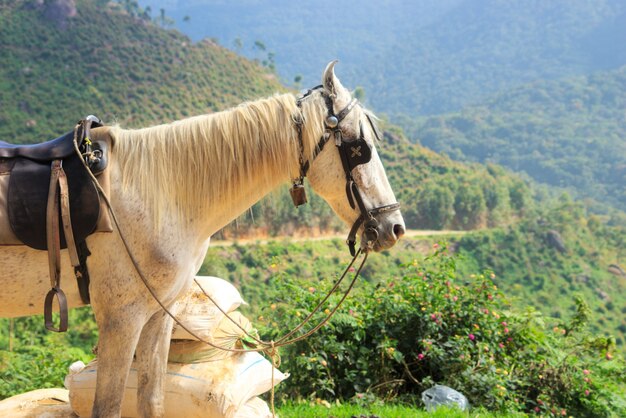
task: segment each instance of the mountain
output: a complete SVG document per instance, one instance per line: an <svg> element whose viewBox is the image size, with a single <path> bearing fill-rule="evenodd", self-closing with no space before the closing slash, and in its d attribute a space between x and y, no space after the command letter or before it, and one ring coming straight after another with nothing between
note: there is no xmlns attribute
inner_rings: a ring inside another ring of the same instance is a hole
<svg viewBox="0 0 626 418"><path fill-rule="evenodd" d="M438 114L457 110L500 91L537 80L559 78L616 68L626 63L626 3L620 0L557 0L553 1L475 0L361 1L357 0L304 2L244 0L231 1L187 0L139 0L142 5L162 10L177 22L177 27L195 39L212 38L248 56L275 66L283 79L290 84L298 74L303 76L300 85L309 86L319 83L318 67L332 59L339 58L353 87L363 86L369 102L376 111L396 115Z"/></svg>
<svg viewBox="0 0 626 418"><path fill-rule="evenodd" d="M221 110L244 100L266 96L273 91L287 91L276 80L273 73L209 41L195 43L175 30L164 30L135 9L127 10L115 2L99 6L99 2L63 0L49 3L13 2L0 9L0 43L5 54L0 69L0 137L13 142L41 142L69 130L78 119L90 113L98 114L105 122L134 127L163 122L209 111ZM398 129L388 124L386 140L378 146L402 205L408 225L413 228L455 228L466 229L507 224L518 218L531 203L529 190L524 182L499 168L455 163L408 141ZM312 196L310 204L297 210L293 208L287 189L283 188L278 194L261 202L224 232L226 237L265 234L321 233L345 228L322 199Z"/></svg>
<svg viewBox="0 0 626 418"><path fill-rule="evenodd" d="M119 123L128 127L165 122L208 111L213 111L237 104L246 99L262 97L284 89L272 74L253 63L209 41L195 43L179 32L164 30L148 20L127 13L116 3L88 1L59 0L54 2L22 1L2 1L0 8L0 138L12 142L43 142L71 129L76 121L92 112L108 123Z"/></svg>
<svg viewBox="0 0 626 418"><path fill-rule="evenodd" d="M596 200L626 211L626 108L626 66L621 69L553 81L538 81L497 95L475 106L468 107L459 112L419 119L405 120L410 136L426 146L438 152L443 152L458 160L501 164L513 170L522 172L539 182L568 189L574 196Z"/></svg>

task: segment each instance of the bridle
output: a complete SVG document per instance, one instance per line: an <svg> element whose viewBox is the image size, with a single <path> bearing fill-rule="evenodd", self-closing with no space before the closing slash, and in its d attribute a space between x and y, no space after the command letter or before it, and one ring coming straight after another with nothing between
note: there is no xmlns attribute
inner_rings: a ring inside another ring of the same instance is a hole
<svg viewBox="0 0 626 418"><path fill-rule="evenodd" d="M358 99L353 99L339 112L335 115L332 97L320 85L309 90L296 100L297 106L301 109L303 101L314 92L319 90L325 101L328 113L325 119L325 130L309 160L304 159L304 145L302 135L304 121L301 116L294 117L294 121L297 131L300 151L299 155L300 171L299 177L294 180L290 191L295 206L297 207L307 202L303 183L311 164L332 136L340 156L346 179L346 193L350 206L354 209L358 206L360 214L352 226L346 241L351 255L355 257L356 235L360 225L364 225L365 250L371 249L378 238L378 228L379 222L374 216L400 209L400 203L394 203L370 209L366 208L357 185L352 175L352 170L358 166L367 163L371 160L372 152L370 144L365 140L361 122L359 138L349 141L344 140L342 132L339 125L358 103ZM376 137L380 140L376 129L369 115L365 114Z"/></svg>

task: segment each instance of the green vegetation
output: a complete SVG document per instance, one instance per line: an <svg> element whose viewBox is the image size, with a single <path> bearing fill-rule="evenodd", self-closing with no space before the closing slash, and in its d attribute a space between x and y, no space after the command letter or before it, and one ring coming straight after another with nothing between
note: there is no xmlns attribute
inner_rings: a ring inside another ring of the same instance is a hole
<svg viewBox="0 0 626 418"><path fill-rule="evenodd" d="M620 265L625 255L625 228L609 227L597 216L587 216L581 204L573 202L564 196L556 207L536 213L512 227L464 235L458 242L458 252L464 259L462 270L466 272L481 268L488 268L496 272L498 285L509 295L519 300L518 305L530 304L551 317L564 318L571 314L573 295L581 295L590 303L593 313L590 327L592 331L601 334L608 333L616 336L618 344L623 348L626 341L626 321L623 314L626 303L626 277Z"/></svg>
<svg viewBox="0 0 626 418"><path fill-rule="evenodd" d="M626 303L626 278L623 261L626 251L624 227L608 226L606 220L595 215L589 216L580 203L573 202L565 196L549 208L534 210L509 226L477 231L460 236L448 236L451 246L461 257L458 263L458 270L466 275L488 268L496 274L494 281L519 310L531 306L548 316L556 318L567 318L575 309L575 297L579 295L590 305L593 314L589 322L589 329L601 335L613 335L621 351L626 343L626 321L623 314ZM265 284L276 271L290 277L301 277L312 283L331 280L349 260L345 244L338 239L331 241L290 242L275 241L266 244L211 247L200 273L227 278L241 288L245 297L252 305L263 304ZM431 247L435 238L403 238L392 250L373 255L364 268L363 277L368 282L376 283L387 278L401 276L403 271L400 265L411 262L416 253L423 253Z"/></svg>
<svg viewBox="0 0 626 418"><path fill-rule="evenodd" d="M164 30L109 3L99 6L93 0L78 0L77 16L56 20L44 17L47 8L55 2L11 1L0 6L0 48L3 52L0 70L0 138L19 143L34 143L53 138L71 129L77 120L92 112L109 124L119 123L126 127L136 127L170 121L205 112L220 110L248 99L262 97L284 89L271 73L267 73L258 66L209 41L195 43L177 31Z"/></svg>
<svg viewBox="0 0 626 418"><path fill-rule="evenodd" d="M479 105L469 107L457 113L414 120L404 120L402 124L410 127L410 137L418 139L422 144L438 152L444 152L453 159L501 164L515 171L521 171L539 182L566 188L577 197L594 199L626 211L626 114L626 66L619 70L558 81L540 81L499 95Z"/></svg>
<svg viewBox="0 0 626 418"><path fill-rule="evenodd" d="M423 147L409 145L402 134L391 126L385 136L388 142L380 145L380 152L386 168L390 182L398 199L402 203L405 220L409 228L434 229L461 229L466 230L486 227L507 225L520 217L532 208L532 199L529 187L523 180L495 165L465 165L454 162Z"/></svg>
<svg viewBox="0 0 626 418"><path fill-rule="evenodd" d="M403 276L389 277L376 284L363 282L332 320L314 335L282 350L282 369L295 371L287 384L278 387L278 396L290 399L351 399L366 405L375 401L401 399L415 402L418 394L437 383L452 387L464 394L472 405L483 407L491 411L537 413L544 415L603 416L622 416L626 411L626 378L623 359L614 356L614 345L611 339L590 334L584 330L591 312L583 300L576 300L577 309L570 317L556 323L533 310L519 311L511 307L489 277L489 273L464 276L457 274L455 257L449 257L447 247L441 246L431 256L414 260L406 268ZM306 288L306 282L297 277L277 274L273 279L278 302L265 309L264 333L275 339L296 326L330 288L332 283L325 282ZM315 324L327 314L328 310L314 315ZM337 303L339 296L330 298L329 307Z"/></svg>
<svg viewBox="0 0 626 418"><path fill-rule="evenodd" d="M394 403L389 404L377 403L365 405L344 404L340 405L333 405L314 402L302 402L298 403L289 403L277 409L277 414L282 418L349 418L358 417L362 418L374 416L385 418L467 418L468 414L457 409L453 408L440 407L433 412L428 412L416 406L410 406L398 405ZM482 411L479 409L472 411L470 416L474 418L512 418L525 416L525 414L510 413L504 414L500 413L496 414Z"/></svg>
<svg viewBox="0 0 626 418"><path fill-rule="evenodd" d="M69 311L69 331L61 334L46 331L43 325L43 316L26 317L11 319L0 319L0 399L37 389L55 387L63 387L63 379L67 375L69 365L74 362L80 360L86 363L95 357L93 350L97 344L98 332L94 317L90 307L86 307Z"/></svg>

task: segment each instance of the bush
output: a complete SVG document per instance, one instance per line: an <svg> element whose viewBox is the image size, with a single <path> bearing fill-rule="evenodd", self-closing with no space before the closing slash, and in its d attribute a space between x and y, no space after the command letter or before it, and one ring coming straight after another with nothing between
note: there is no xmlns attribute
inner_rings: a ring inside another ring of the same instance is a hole
<svg viewBox="0 0 626 418"><path fill-rule="evenodd" d="M407 265L404 278L384 279L377 283L362 282L330 322L314 335L283 350L283 369L293 372L291 378L279 388L283 396L291 398L358 399L377 397L386 400L394 398L415 402L421 392L436 383L448 385L465 394L472 405L495 410L560 415L593 416L626 415L624 365L622 359L613 359L613 341L609 338L592 338L583 332L590 312L581 299L577 301L578 310L569 322L547 325L548 320L536 311L514 312L503 295L492 282L491 272L460 278L456 272L456 261L442 245L429 258ZM314 288L294 279L279 277L277 294L290 295L288 303L275 303L266 315L272 317L269 323L281 323L281 331L269 327L264 331L272 337L277 337L298 324L331 286L321 283ZM323 311L316 319L324 317Z"/></svg>
<svg viewBox="0 0 626 418"><path fill-rule="evenodd" d="M68 372L68 368L71 363L80 360L86 363L94 357L92 350L96 344L98 336L97 328L91 309L87 307L69 310L69 331L64 333L53 333L45 330L42 316L23 317L11 319L0 319L0 400L18 394L37 389L56 387L63 387L63 380ZM58 318L55 313L55 324ZM7 331L12 328L12 333Z"/></svg>

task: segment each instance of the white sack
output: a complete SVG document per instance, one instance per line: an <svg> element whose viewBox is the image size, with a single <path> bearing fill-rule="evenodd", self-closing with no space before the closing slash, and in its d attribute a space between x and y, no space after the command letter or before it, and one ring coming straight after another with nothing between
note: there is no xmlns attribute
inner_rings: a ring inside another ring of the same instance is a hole
<svg viewBox="0 0 626 418"><path fill-rule="evenodd" d="M70 406L68 396L68 390L55 388L53 389L41 389L17 395L0 401L0 417L13 418L69 418L76 417Z"/></svg>
<svg viewBox="0 0 626 418"><path fill-rule="evenodd" d="M235 418L240 409L251 399L271 389L271 363L257 352L248 352L219 361L193 364L180 364L168 363L168 370L165 385L165 418ZM78 373L68 375L69 397L73 411L81 417L89 417L94 402L97 370L97 361L93 361ZM136 409L137 393L137 373L133 363L127 382L122 405L122 416L131 418L138 416ZM278 384L288 376L274 368L274 385Z"/></svg>
<svg viewBox="0 0 626 418"><path fill-rule="evenodd" d="M237 412L233 418L272 418L272 414L270 409L266 402L265 402L260 398L257 397L250 400L243 405Z"/></svg>
<svg viewBox="0 0 626 418"><path fill-rule="evenodd" d="M229 313L237 309L240 305L245 303L237 289L227 281L218 277L206 276L196 276L195 279L198 283L193 282L189 291L176 302L177 307L173 311L178 311L177 318L190 330L195 334L204 339L210 339L212 333L224 316L203 292L203 289L215 301L224 312ZM194 340L197 339L175 323L173 329L171 339Z"/></svg>

